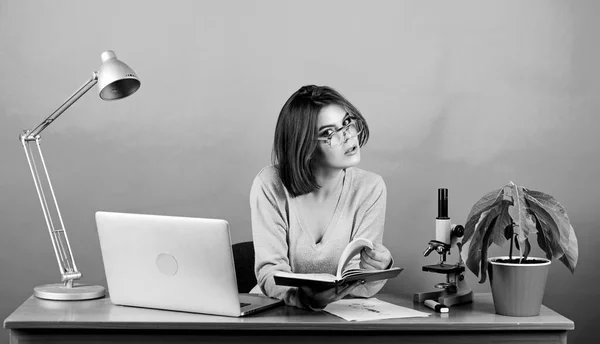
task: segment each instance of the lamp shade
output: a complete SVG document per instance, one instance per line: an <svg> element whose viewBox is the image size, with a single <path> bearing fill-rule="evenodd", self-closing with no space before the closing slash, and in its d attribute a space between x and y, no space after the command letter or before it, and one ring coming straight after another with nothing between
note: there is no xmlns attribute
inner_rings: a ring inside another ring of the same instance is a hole
<svg viewBox="0 0 600 344"><path fill-rule="evenodd" d="M134 71L125 63L117 59L113 50L107 50L101 54L102 64L98 72L98 79L99 95L102 100L114 100L126 97L136 92L139 88L141 84Z"/></svg>

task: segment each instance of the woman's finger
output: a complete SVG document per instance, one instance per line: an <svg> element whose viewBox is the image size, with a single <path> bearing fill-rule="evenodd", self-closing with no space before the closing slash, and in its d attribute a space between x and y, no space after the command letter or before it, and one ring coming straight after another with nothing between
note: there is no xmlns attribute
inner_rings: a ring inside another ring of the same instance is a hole
<svg viewBox="0 0 600 344"><path fill-rule="evenodd" d="M363 281L354 281L348 285L337 294L337 300L338 300L344 297L350 293L355 289L362 284L363 284Z"/></svg>
<svg viewBox="0 0 600 344"><path fill-rule="evenodd" d="M367 248L364 250L366 254L374 260L379 261L383 261L387 258L387 250L384 246L380 245L375 247L373 248L375 249L369 249Z"/></svg>
<svg viewBox="0 0 600 344"><path fill-rule="evenodd" d="M359 265L362 265L362 268L367 269L380 269L380 265L382 265L381 263L371 258L366 252L362 251L361 254L361 261Z"/></svg>

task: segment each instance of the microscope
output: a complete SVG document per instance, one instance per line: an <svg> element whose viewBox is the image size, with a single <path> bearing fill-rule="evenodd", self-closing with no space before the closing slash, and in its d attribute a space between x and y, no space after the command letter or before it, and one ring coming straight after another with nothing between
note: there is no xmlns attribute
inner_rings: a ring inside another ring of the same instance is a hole
<svg viewBox="0 0 600 344"><path fill-rule="evenodd" d="M437 283L434 287L440 290L428 292L415 293L414 297L414 302L423 302L426 300L433 300L448 307L455 305L472 302L473 291L467 287L464 274L465 266L461 256L462 243L457 240L464 235L464 227L461 225L451 224L451 220L448 216L448 189L440 188L438 191L438 215L436 219L436 239L429 241L428 246L423 255L426 257L434 251L439 254L440 260L438 264L432 265L427 265L422 267L423 271L442 274L446 274L446 282ZM458 261L455 265L446 263L446 256L451 254L451 248L458 247Z"/></svg>

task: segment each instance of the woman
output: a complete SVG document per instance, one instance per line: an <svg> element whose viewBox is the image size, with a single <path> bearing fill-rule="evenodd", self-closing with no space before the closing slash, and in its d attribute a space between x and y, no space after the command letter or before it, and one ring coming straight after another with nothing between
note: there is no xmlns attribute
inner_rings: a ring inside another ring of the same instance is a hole
<svg viewBox="0 0 600 344"><path fill-rule="evenodd" d="M301 273L330 273L335 275L338 261L343 250L350 241L359 237L371 239L375 244L373 250L365 249L351 261L350 268L385 269L393 265L390 251L382 245L386 204L386 187L382 178L376 174L356 168L360 160L360 149L368 140L369 130L366 122L360 112L340 94L330 87L309 85L301 88L290 97L280 112L275 131L273 154L274 165L266 167L255 177L250 194L251 218L256 257L255 264L258 286L265 295L284 300L287 305L317 310L347 295L366 297L372 296L382 288L386 281L379 281L363 284L356 282L341 289L314 290L307 287L298 288L275 285L273 275L278 271Z"/></svg>

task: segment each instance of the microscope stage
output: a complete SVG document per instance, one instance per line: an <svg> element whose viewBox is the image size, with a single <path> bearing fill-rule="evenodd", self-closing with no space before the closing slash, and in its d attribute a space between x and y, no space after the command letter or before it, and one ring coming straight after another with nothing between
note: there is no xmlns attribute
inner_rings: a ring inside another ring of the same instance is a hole
<svg viewBox="0 0 600 344"><path fill-rule="evenodd" d="M465 267L461 265L455 265L457 264L452 265L448 264L437 264L433 265L427 265L422 267L423 271L439 273L447 273L445 274L454 273L460 273L465 271Z"/></svg>

